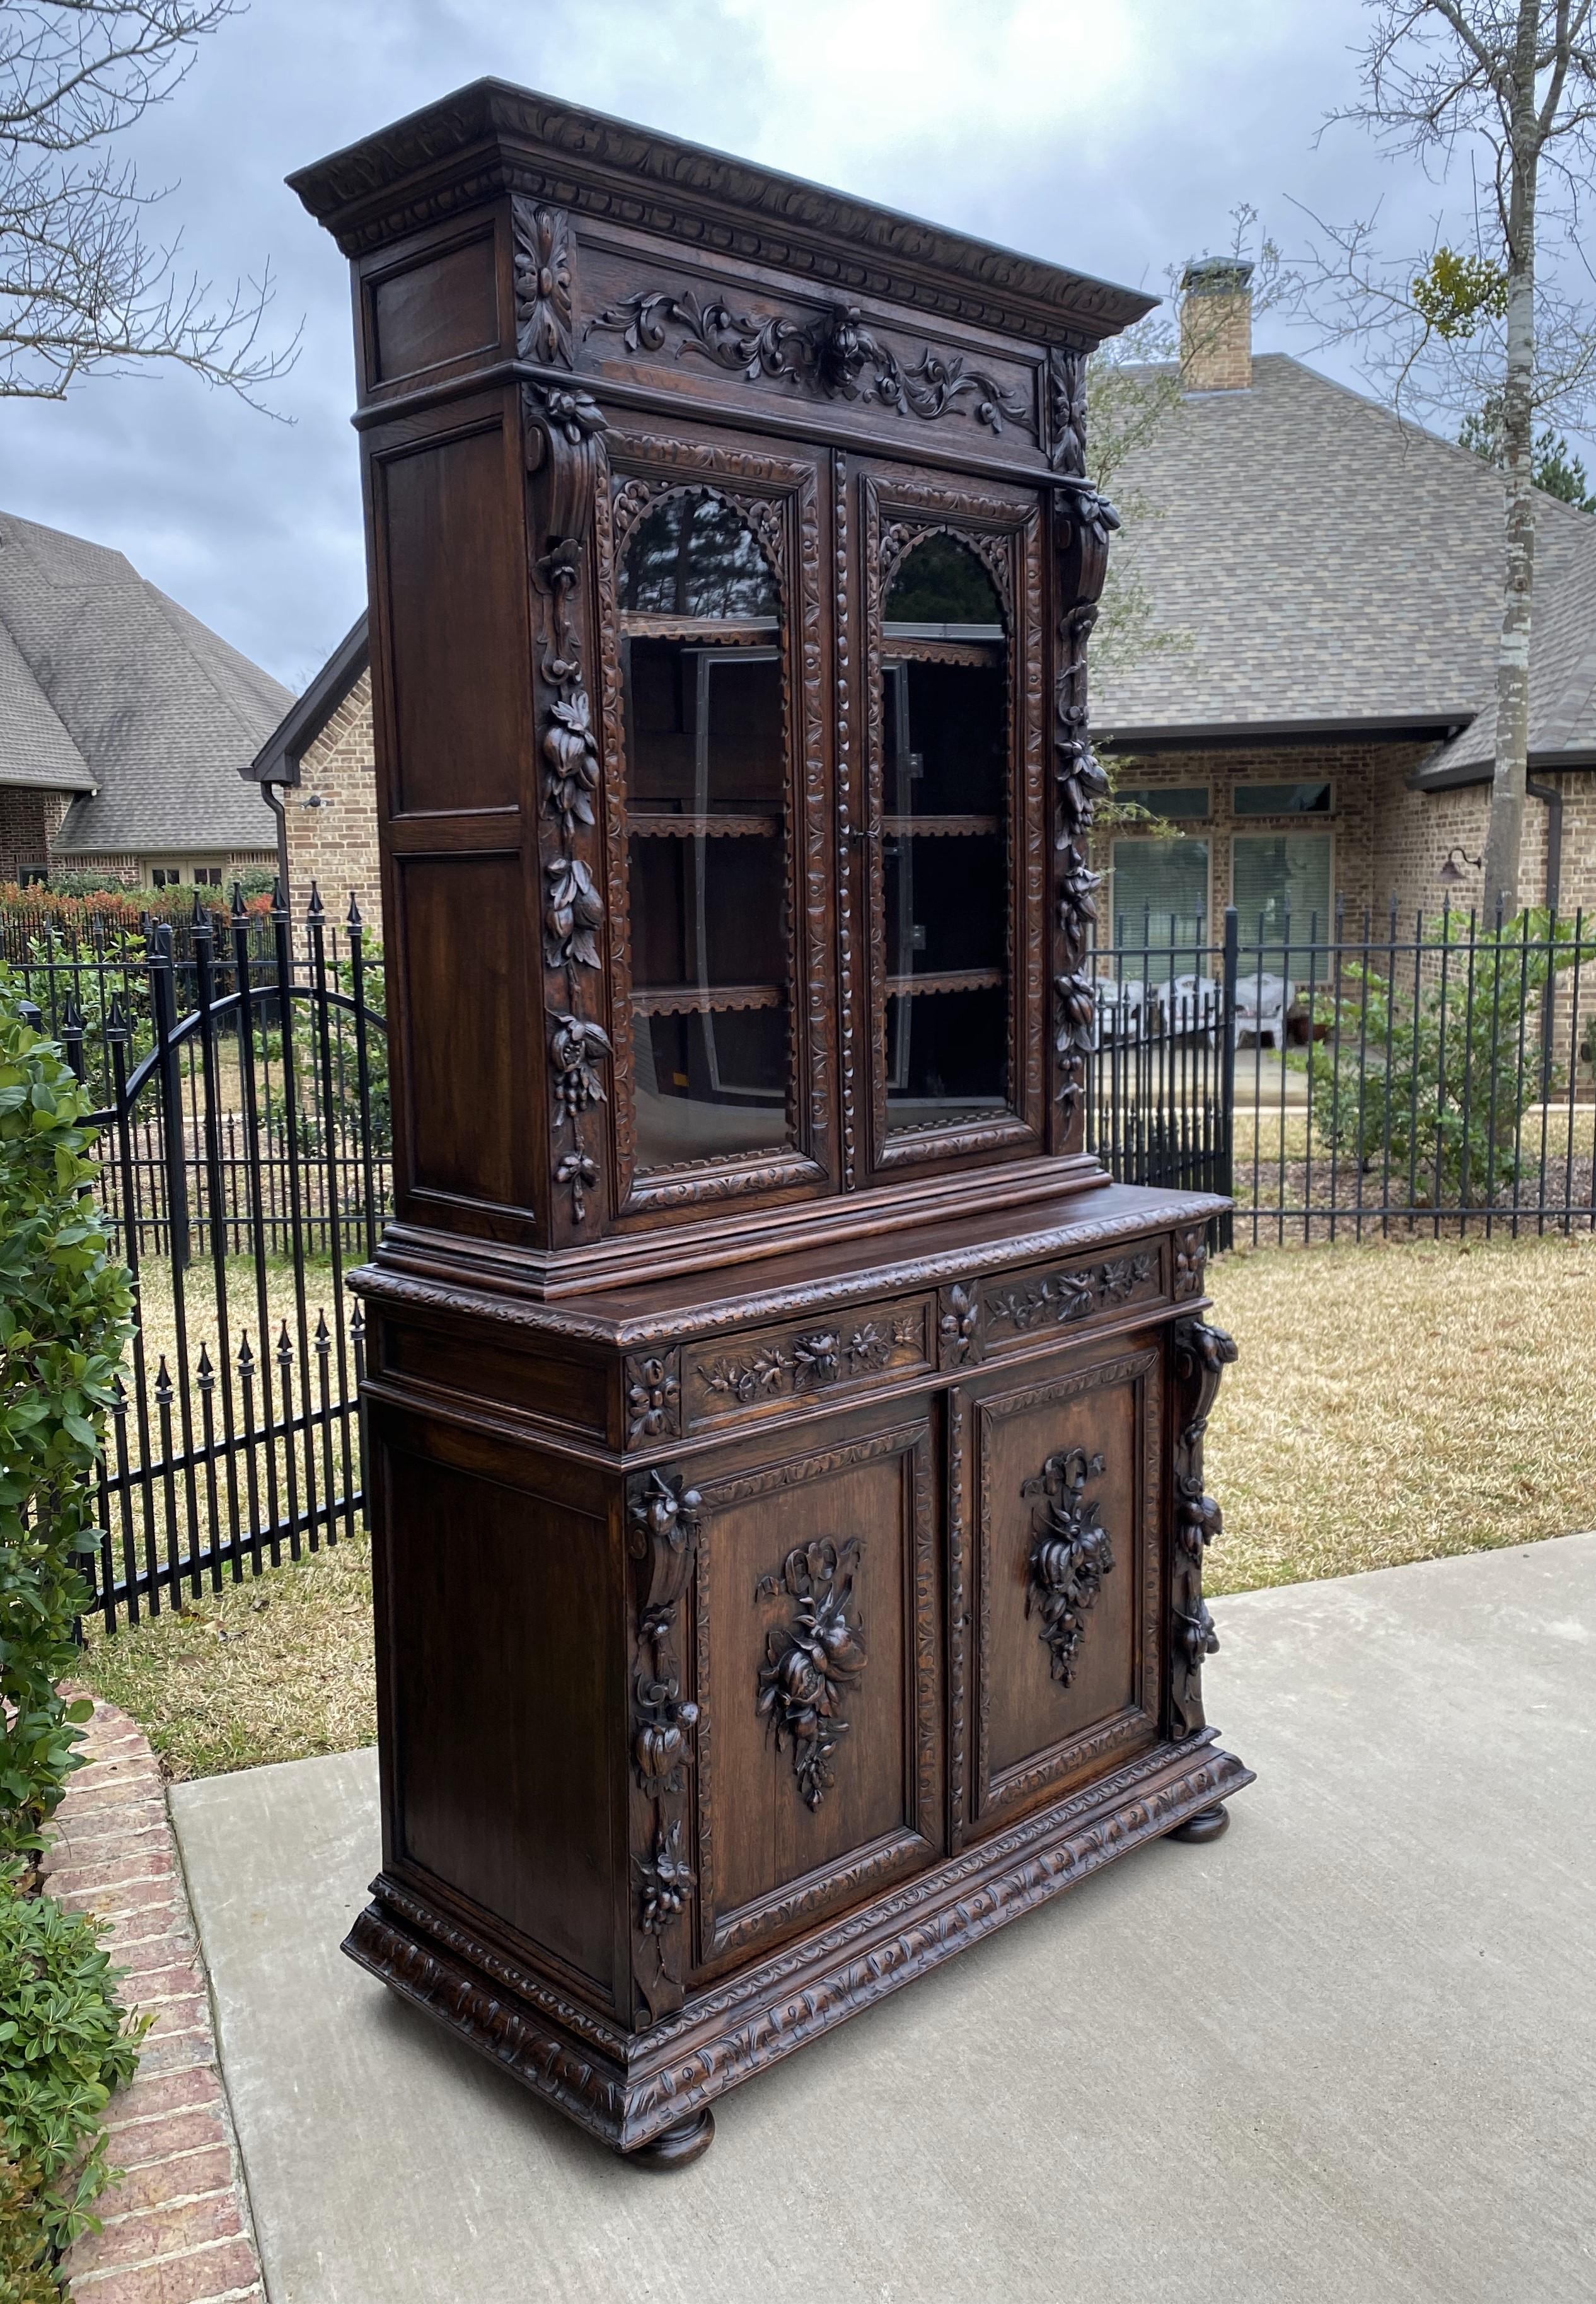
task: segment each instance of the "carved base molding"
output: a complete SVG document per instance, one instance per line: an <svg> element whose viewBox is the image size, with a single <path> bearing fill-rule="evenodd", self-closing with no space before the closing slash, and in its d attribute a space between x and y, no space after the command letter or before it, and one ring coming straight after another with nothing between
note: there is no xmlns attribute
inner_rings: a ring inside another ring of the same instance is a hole
<svg viewBox="0 0 1596 2304"><path fill-rule="evenodd" d="M1253 1781L1253 1774L1203 1732L1178 1743L1162 1743L1103 1781L945 1860L916 1880L805 1936L730 1984L712 1986L650 2029L627 2035L572 2008L568 2024L551 2012L555 1995L529 1975L519 1978L511 1962L384 1876L373 1884L376 1901L359 1916L343 1947L349 1956L616 2151L630 2155L671 2131L698 2139L694 2153L655 2154L652 2164L680 2164L708 2144L696 2116L728 2089L1143 1843L1176 1833Z"/></svg>

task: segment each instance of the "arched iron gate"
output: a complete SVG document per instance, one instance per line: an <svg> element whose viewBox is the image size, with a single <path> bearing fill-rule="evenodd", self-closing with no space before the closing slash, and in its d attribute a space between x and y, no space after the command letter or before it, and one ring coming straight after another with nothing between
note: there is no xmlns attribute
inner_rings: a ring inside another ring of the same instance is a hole
<svg viewBox="0 0 1596 2304"><path fill-rule="evenodd" d="M94 1611L111 1630L353 1533L363 1514L363 1475L358 1390L363 1366L363 1322L346 1273L373 1250L391 1192L382 968L356 910L335 929L314 893L298 936L285 909L251 916L236 901L228 924L196 908L186 960L175 959L171 928L154 925L108 976L103 953L89 963L54 954L46 984L38 965L26 977L77 1075L103 1094L100 1192L116 1246L135 1276L136 1326L108 1426L98 1485L99 1548L93 1568Z"/></svg>

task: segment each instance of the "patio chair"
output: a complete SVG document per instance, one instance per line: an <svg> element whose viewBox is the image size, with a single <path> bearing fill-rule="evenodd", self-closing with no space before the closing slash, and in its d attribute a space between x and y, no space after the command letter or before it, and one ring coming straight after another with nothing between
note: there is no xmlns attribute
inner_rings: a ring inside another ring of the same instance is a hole
<svg viewBox="0 0 1596 2304"><path fill-rule="evenodd" d="M1096 982L1097 1025L1095 1045L1100 1047L1113 1043L1133 1042L1142 1037L1148 1003L1145 983L1137 979L1101 978Z"/></svg>
<svg viewBox="0 0 1596 2304"><path fill-rule="evenodd" d="M1221 1011L1221 987L1210 977L1190 974L1175 978L1163 988L1162 998L1167 1029L1171 1037L1202 1034L1212 1048L1216 1043Z"/></svg>
<svg viewBox="0 0 1596 2304"><path fill-rule="evenodd" d="M1241 978L1237 986L1233 1045L1239 1046L1244 1036L1251 1035L1261 1049L1267 1036L1272 1047L1278 1050L1284 1046L1286 1012L1291 989L1284 978L1261 971Z"/></svg>

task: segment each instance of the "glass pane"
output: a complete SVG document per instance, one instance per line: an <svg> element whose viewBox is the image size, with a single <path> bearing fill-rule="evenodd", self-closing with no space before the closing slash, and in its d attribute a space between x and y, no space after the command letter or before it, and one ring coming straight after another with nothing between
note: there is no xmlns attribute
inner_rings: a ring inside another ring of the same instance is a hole
<svg viewBox="0 0 1596 2304"><path fill-rule="evenodd" d="M1209 787L1205 786L1155 788L1133 788L1116 784L1114 800L1124 805L1140 807L1149 814L1169 820L1205 818L1211 813Z"/></svg>
<svg viewBox="0 0 1596 2304"><path fill-rule="evenodd" d="M980 1118L1009 1108L1009 955L1008 827L1009 809L1008 649L1001 606L991 579L976 555L949 536L933 536L907 555L888 597L884 631L882 790L882 853L886 980L886 1095L889 1125L894 1131Z"/></svg>
<svg viewBox="0 0 1596 2304"><path fill-rule="evenodd" d="M1279 940L1285 936L1288 914L1293 925L1291 934L1306 938L1315 920L1322 935L1327 932L1330 916L1331 837L1326 834L1244 835L1234 840L1234 897L1242 942Z"/></svg>
<svg viewBox="0 0 1596 2304"><path fill-rule="evenodd" d="M1234 812L1239 816L1271 816L1329 813L1331 806L1331 788L1328 781L1291 784L1236 785L1233 794Z"/></svg>
<svg viewBox="0 0 1596 2304"><path fill-rule="evenodd" d="M637 1144L640 1170L791 1146L785 746L778 597L770 567L754 534L733 508L702 492L670 496L646 519L628 550L619 587L627 684L628 800Z"/></svg>
<svg viewBox="0 0 1596 2304"><path fill-rule="evenodd" d="M1170 838L1144 837L1116 840L1112 846L1111 935L1115 947L1130 947L1114 962L1115 973L1124 978L1159 981L1190 971L1194 963L1188 954L1174 964L1181 947L1197 945L1205 940L1204 917L1208 907L1209 846L1205 840L1180 836Z"/></svg>

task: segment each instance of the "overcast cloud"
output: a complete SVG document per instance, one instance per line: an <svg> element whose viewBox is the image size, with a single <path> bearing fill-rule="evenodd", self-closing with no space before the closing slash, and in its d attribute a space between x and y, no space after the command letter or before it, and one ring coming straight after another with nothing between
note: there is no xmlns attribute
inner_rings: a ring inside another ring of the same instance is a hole
<svg viewBox="0 0 1596 2304"><path fill-rule="evenodd" d="M1352 95L1364 13L1356 0L259 0L203 47L188 82L128 140L148 184L177 184L153 223L183 233L186 262L224 283L271 259L283 333L306 319L300 366L272 394L288 423L274 423L176 371L88 382L63 404L5 403L0 506L123 550L141 572L291 686L302 687L359 612L364 595L347 275L342 257L283 186L285 174L483 74L494 74L755 159L1112 279L1162 292L1166 265L1229 243L1229 211L1247 200L1288 247L1306 230L1290 199L1338 219L1366 212L1383 193L1394 243L1422 241L1438 196L1345 127L1313 143L1324 111ZM1265 320L1263 346L1307 352L1304 340ZM1314 354L1317 365L1350 376L1348 359Z"/></svg>

